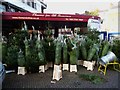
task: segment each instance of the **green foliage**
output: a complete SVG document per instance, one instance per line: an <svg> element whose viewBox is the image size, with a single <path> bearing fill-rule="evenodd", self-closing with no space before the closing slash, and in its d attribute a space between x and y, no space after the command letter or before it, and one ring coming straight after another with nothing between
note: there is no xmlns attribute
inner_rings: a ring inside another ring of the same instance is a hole
<svg viewBox="0 0 120 90"><path fill-rule="evenodd" d="M67 48L68 48L66 43L65 45L64 43L63 48L63 62L64 64L68 63L68 53Z"/></svg>
<svg viewBox="0 0 120 90"><path fill-rule="evenodd" d="M113 53L115 53L116 56L118 56L116 57L120 59L120 40L115 39L114 41L113 39L113 45L112 49Z"/></svg>
<svg viewBox="0 0 120 90"><path fill-rule="evenodd" d="M88 52L88 55L87 60L90 60L88 61L92 60L92 59L97 51L97 45L95 44L94 43L93 47L90 48Z"/></svg>
<svg viewBox="0 0 120 90"><path fill-rule="evenodd" d="M98 37L100 34L100 32L95 30L91 31L88 31L85 35L89 38L87 39L91 39L91 41L93 41L95 43L99 42L99 37Z"/></svg>
<svg viewBox="0 0 120 90"><path fill-rule="evenodd" d="M22 51L20 50L18 53L18 66L23 67L25 66L25 56L24 56Z"/></svg>
<svg viewBox="0 0 120 90"><path fill-rule="evenodd" d="M53 61L54 63L55 59L55 45L52 38L50 39L51 38L46 38L42 41L45 52L45 57L47 62L49 62ZM48 40L49 39L51 40Z"/></svg>
<svg viewBox="0 0 120 90"><path fill-rule="evenodd" d="M67 39L68 51L68 52L72 51L73 44L71 42L69 38Z"/></svg>
<svg viewBox="0 0 120 90"><path fill-rule="evenodd" d="M45 36L51 36L52 35L52 31L51 30L47 30L44 32Z"/></svg>
<svg viewBox="0 0 120 90"><path fill-rule="evenodd" d="M49 22L47 22L46 30L44 32L45 37L51 37L52 33L52 30L50 30L51 26Z"/></svg>
<svg viewBox="0 0 120 90"><path fill-rule="evenodd" d="M110 43L108 41L104 41L104 45L102 51L102 55L100 56L105 56L108 52L110 47Z"/></svg>
<svg viewBox="0 0 120 90"><path fill-rule="evenodd" d="M72 65L76 65L77 63L77 49L76 48L74 49L71 51L70 51L69 55L70 53L70 64Z"/></svg>
<svg viewBox="0 0 120 90"><path fill-rule="evenodd" d="M55 64L57 65L61 64L61 60L62 52L61 54L62 50L62 45L60 41L57 41L56 45L55 54Z"/></svg>
<svg viewBox="0 0 120 90"><path fill-rule="evenodd" d="M84 36L86 36L82 42L81 41L80 52L81 55L83 60L93 60L93 57L95 59L96 58L97 60L98 57L95 57L95 56L98 51L98 49L100 45L99 46L100 42L99 37L98 37L100 33L98 31L94 30L92 31L88 31L87 34L86 32Z"/></svg>
<svg viewBox="0 0 120 90"><path fill-rule="evenodd" d="M89 74L80 74L79 77L85 80L92 82L94 84L100 84L106 81L105 80L105 79L100 77L100 76L92 74L87 75Z"/></svg>
<svg viewBox="0 0 120 90"><path fill-rule="evenodd" d="M96 9L92 11L85 11L85 14L88 15L95 16L99 16L99 11L100 10Z"/></svg>
<svg viewBox="0 0 120 90"><path fill-rule="evenodd" d="M10 45L8 48L7 53L6 59L7 57L7 59L5 63L6 63L8 67L12 67L13 70L17 65L17 61L18 55L17 56L18 51L18 47L13 45Z"/></svg>
<svg viewBox="0 0 120 90"><path fill-rule="evenodd" d="M1 52L2 58L2 62L5 63L7 58L6 59L7 53L7 43L1 43L1 50L0 50L2 53Z"/></svg>
<svg viewBox="0 0 120 90"><path fill-rule="evenodd" d="M80 49L81 49L82 59L85 60L87 59L87 52L85 43L86 42L82 43Z"/></svg>
<svg viewBox="0 0 120 90"><path fill-rule="evenodd" d="M40 65L42 65L46 64L45 55L45 53L43 45L41 41L39 40L37 40L36 43L36 48L38 56L38 61Z"/></svg>

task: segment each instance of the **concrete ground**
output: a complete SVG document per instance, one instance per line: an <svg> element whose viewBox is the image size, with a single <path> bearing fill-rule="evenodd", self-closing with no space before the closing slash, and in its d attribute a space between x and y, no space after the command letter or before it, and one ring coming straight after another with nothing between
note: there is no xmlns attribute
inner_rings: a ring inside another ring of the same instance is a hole
<svg viewBox="0 0 120 90"><path fill-rule="evenodd" d="M118 79L119 73L116 71L109 69L108 69L106 74L105 76L99 72L97 70L97 65L94 70L95 71L87 71L87 69L86 68L82 66L78 66L78 71L77 73L73 72L65 71L62 72L62 79L58 81L52 81L52 76L53 72L52 68L48 69L45 73L29 73L25 75L18 75L15 73L10 73L6 74L6 76L3 82L2 86L3 90L6 89L10 89L17 88L15 89L22 88L78 88L76 89L81 88L118 88L119 84ZM106 81L100 84L93 84L92 82L84 80L81 78L79 78L78 74L92 74L99 75L99 76L104 78Z"/></svg>

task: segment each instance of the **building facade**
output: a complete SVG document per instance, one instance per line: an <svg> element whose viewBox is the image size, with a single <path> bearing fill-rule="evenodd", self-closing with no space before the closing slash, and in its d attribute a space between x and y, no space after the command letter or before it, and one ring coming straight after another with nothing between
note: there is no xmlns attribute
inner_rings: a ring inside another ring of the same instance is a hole
<svg viewBox="0 0 120 90"><path fill-rule="evenodd" d="M44 2L43 0L4 0L0 1L1 2L0 5L0 12L25 12L40 13L44 13L44 9L48 8L47 7L47 6Z"/></svg>
<svg viewBox="0 0 120 90"><path fill-rule="evenodd" d="M118 23L120 11L119 12L120 8L120 5L119 7L118 3L113 3L112 6L111 4L109 8L105 10L101 10L99 14L100 16L103 20L102 29L104 31L111 32L115 33L113 32L119 32L119 27L118 29L119 25L118 24L120 23Z"/></svg>

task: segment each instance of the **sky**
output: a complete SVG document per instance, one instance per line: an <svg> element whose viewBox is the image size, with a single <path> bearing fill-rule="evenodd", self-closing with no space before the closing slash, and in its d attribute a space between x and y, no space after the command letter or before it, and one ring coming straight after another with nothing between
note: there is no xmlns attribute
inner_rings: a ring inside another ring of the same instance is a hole
<svg viewBox="0 0 120 90"><path fill-rule="evenodd" d="M86 11L92 11L96 9L102 10L107 9L110 7L110 3L114 3L112 4L117 3L118 3L119 0L44 0L44 1L47 5L47 10L46 8L44 12L47 13L53 13L68 14L73 14L77 13L81 14L85 12Z"/></svg>

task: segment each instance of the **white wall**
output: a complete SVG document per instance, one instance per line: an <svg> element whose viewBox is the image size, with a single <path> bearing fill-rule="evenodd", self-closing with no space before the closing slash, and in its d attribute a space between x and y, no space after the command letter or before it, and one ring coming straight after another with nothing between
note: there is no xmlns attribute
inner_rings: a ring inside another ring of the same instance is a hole
<svg viewBox="0 0 120 90"><path fill-rule="evenodd" d="M112 8L110 7L109 9L105 10L105 11L100 13L100 16L103 20L102 29L103 31L114 32L118 32L118 7L114 8Z"/></svg>
<svg viewBox="0 0 120 90"><path fill-rule="evenodd" d="M35 1L37 5L36 4L37 8L37 9L32 8L31 6L27 5L27 3L23 3L22 0L3 0L17 6L26 10L30 12L36 13L40 13L41 11L41 3L37 0L33 0ZM25 0L26 2L28 1L26 0Z"/></svg>

